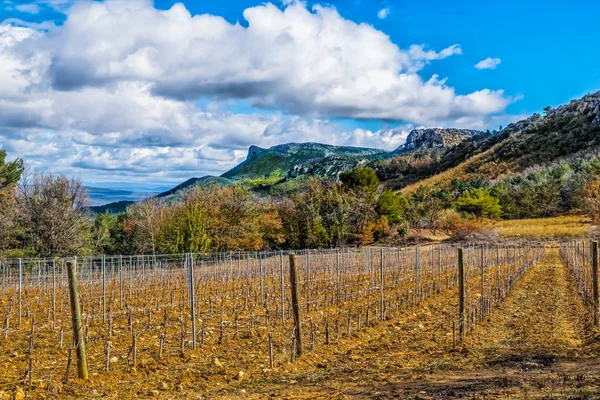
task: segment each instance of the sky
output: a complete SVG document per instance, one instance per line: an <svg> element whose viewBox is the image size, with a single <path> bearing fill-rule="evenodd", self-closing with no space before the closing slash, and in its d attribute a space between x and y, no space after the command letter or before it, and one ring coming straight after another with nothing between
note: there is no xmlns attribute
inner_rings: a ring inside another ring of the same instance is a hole
<svg viewBox="0 0 600 400"><path fill-rule="evenodd" d="M220 174L244 160L250 145L269 147L280 143L308 141L389 149L402 145L411 129L419 127L449 127L493 129L600 89L600 2L593 0L414 1L402 0L261 1L155 0L72 1L68 0L0 0L0 146L11 158L22 157L30 167L81 178L87 185L118 189L150 190L170 187L191 177Z"/></svg>

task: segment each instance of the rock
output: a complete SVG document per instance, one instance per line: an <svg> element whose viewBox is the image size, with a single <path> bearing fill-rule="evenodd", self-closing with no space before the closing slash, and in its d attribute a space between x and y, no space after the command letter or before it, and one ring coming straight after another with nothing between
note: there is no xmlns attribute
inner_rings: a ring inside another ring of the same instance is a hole
<svg viewBox="0 0 600 400"><path fill-rule="evenodd" d="M243 371L239 371L237 375L237 380L240 381L242 380L244 376L244 372Z"/></svg>
<svg viewBox="0 0 600 400"><path fill-rule="evenodd" d="M218 360L219 359L215 357L213 361L213 365L218 368L222 368L224 367L222 363Z"/></svg>
<svg viewBox="0 0 600 400"><path fill-rule="evenodd" d="M13 400L23 400L25 397L25 393L23 389L21 387L17 386L14 391L13 396Z"/></svg>
<svg viewBox="0 0 600 400"><path fill-rule="evenodd" d="M164 390L166 390L164 391L169 390L169 387L167 383L163 381L161 381L160 384L160 389Z"/></svg>
<svg viewBox="0 0 600 400"><path fill-rule="evenodd" d="M398 154L419 150L436 149L443 149L453 147L472 137L483 133L482 131L465 129L447 128L429 128L425 129L415 129L410 132L405 143L397 148L393 153Z"/></svg>
<svg viewBox="0 0 600 400"><path fill-rule="evenodd" d="M114 363L118 362L118 357L114 356L110 358L110 363Z"/></svg>

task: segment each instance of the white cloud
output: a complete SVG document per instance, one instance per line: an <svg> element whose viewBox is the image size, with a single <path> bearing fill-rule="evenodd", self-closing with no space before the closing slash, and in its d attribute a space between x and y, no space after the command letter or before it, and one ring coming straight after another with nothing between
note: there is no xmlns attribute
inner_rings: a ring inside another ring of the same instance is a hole
<svg viewBox="0 0 600 400"><path fill-rule="evenodd" d="M511 100L502 92L485 89L460 95L436 75L423 79L419 74L427 63L462 53L458 44L437 51L418 44L401 50L383 33L370 26L346 20L333 9L316 5L311 11L298 0L281 9L269 3L244 10L247 28L213 15L191 15L180 3L165 11L155 9L149 0L68 3L56 0L45 4L66 9L68 18L62 26L21 26L16 22L0 24L0 146L36 166L48 166L56 172L78 174L96 181L114 179L115 170L131 179L178 180L196 175L221 173L243 159L250 144L266 147L285 142L311 141L393 149L404 142L409 126L447 126L467 121L478 127L504 111ZM334 117L391 120L413 125L376 130L345 129L327 119ZM227 108L239 100L269 111L235 114ZM206 106L199 107L195 102L201 97Z"/></svg>
<svg viewBox="0 0 600 400"><path fill-rule="evenodd" d="M38 5L34 3L29 3L31 4L20 4L15 6L15 9L21 12L33 14L35 14L39 13L40 9Z"/></svg>
<svg viewBox="0 0 600 400"><path fill-rule="evenodd" d="M206 95L218 98L245 98L258 107L284 110L290 113L323 117L376 118L431 124L471 114L473 109L482 109L470 104L469 94L460 95L435 75L424 81L418 74L425 64L460 53L460 47L454 44L438 52L417 44L401 50L383 33L366 24L358 24L343 18L332 8L315 6L312 12L296 1L282 10L271 4L245 9L244 15L249 27L229 23L221 17L210 15L191 15L183 5L177 4L167 11L156 10L149 1L127 1L78 3L73 6L63 27L39 41L39 47L45 49L52 60L49 71L53 87L63 90L72 90L85 86L102 86L116 81L139 80L151 83L155 94L185 101ZM511 100L500 91L479 91L487 97L484 113L501 112Z"/></svg>
<svg viewBox="0 0 600 400"><path fill-rule="evenodd" d="M475 68L480 69L496 69L497 66L501 63L501 59L499 58L493 58L489 57L485 59L478 62L475 66Z"/></svg>
<svg viewBox="0 0 600 400"><path fill-rule="evenodd" d="M378 18L381 19L385 19L389 16L390 12L391 11L389 7L388 8L384 8L379 10L377 14Z"/></svg>

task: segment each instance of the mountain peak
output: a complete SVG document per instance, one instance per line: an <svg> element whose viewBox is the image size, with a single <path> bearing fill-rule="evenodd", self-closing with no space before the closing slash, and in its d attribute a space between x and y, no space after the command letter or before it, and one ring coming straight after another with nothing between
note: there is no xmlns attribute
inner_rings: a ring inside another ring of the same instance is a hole
<svg viewBox="0 0 600 400"><path fill-rule="evenodd" d="M420 128L418 129L413 129L409 134L407 138L406 143L398 147L393 153L404 153L418 150L433 149L441 149L455 146L472 137L483 133L482 131L466 129L448 128Z"/></svg>
<svg viewBox="0 0 600 400"><path fill-rule="evenodd" d="M249 148L248 154L246 160L249 160L253 158L258 154L264 151L265 151L265 149L254 145L251 145Z"/></svg>

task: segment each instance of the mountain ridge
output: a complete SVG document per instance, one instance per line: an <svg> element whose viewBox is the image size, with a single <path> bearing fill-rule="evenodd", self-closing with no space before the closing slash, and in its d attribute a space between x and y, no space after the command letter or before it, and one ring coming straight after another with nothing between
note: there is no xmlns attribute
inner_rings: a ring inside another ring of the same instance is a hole
<svg viewBox="0 0 600 400"><path fill-rule="evenodd" d="M219 176L193 177L172 188L153 197L159 199L168 199L180 192L196 186L206 186L212 184L225 185L256 180L262 178L266 178L272 183L289 181L305 175L311 175L323 177L336 177L343 171L367 164L374 161L413 151L439 151L455 145L468 138L478 131L449 128L430 128L426 129L414 129L409 135L411 146L405 147L401 146L391 152L382 149L353 146L340 146L315 142L293 142L275 145L269 148L264 148L254 145L249 147L246 159L239 164ZM93 212L103 212L107 210L111 212L122 211L133 202L119 201L100 206L90 207Z"/></svg>

